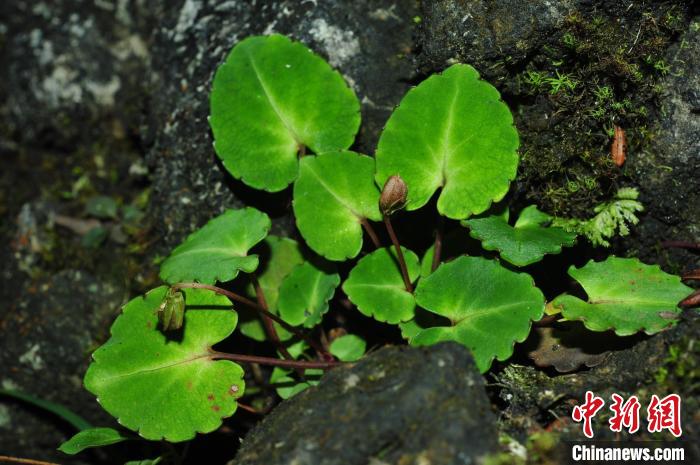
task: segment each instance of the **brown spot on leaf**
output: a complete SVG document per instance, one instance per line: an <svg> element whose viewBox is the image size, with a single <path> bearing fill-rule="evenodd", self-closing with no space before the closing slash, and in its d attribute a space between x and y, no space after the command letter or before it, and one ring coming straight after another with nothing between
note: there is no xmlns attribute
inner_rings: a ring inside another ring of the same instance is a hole
<svg viewBox="0 0 700 465"><path fill-rule="evenodd" d="M212 401L216 398L215 397L212 393L208 394L207 399L211 401Z"/></svg>
<svg viewBox="0 0 700 465"><path fill-rule="evenodd" d="M218 405L214 405L211 407L213 411L217 412L220 411L220 407Z"/></svg>

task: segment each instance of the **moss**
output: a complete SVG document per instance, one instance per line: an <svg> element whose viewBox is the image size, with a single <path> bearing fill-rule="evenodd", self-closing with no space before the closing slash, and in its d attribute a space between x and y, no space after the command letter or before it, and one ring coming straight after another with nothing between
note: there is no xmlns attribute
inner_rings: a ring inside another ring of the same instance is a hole
<svg viewBox="0 0 700 465"><path fill-rule="evenodd" d="M636 4L603 14L585 14L577 12L566 18L559 40L553 40L539 52L515 78L511 92L520 103L518 127L522 137L522 158L519 180L528 200L536 202L549 212L559 216L589 217L593 206L610 197L625 180L625 169L616 167L610 156L611 132L615 124L627 130L628 152L635 152L646 146L655 135L648 121L660 112L657 100L660 90L659 81L669 70L663 59L666 49L689 23L689 14L682 2L666 2L659 5L647 6Z"/></svg>

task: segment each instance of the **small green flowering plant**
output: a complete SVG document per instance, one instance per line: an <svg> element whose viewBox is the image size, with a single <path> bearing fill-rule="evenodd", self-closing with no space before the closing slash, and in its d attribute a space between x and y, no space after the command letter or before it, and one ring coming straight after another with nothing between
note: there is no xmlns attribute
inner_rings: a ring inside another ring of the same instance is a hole
<svg viewBox="0 0 700 465"><path fill-rule="evenodd" d="M303 242L269 234L271 220L254 207L225 211L192 234L161 264L160 275L165 284L127 303L112 326L110 339L95 351L84 382L103 407L125 427L150 440L185 441L218 428L239 406L238 399L245 394L244 367L249 362L274 366L269 381L284 399L314 384L323 370L361 358L367 346L359 334L346 334L329 340L319 326L341 288L349 300L349 308L383 323L397 326L410 345L427 345L453 340L469 348L481 372L488 371L494 360L506 361L545 313L567 320L579 320L591 331L614 330L617 334L656 333L674 324L681 310L676 303L692 291L677 278L634 259L612 257L568 271L582 285L586 298L562 293L548 304L534 279L523 268L573 245L581 233L602 244L617 231L625 233L641 208L632 189L621 190L620 198L597 210L600 222L553 218L532 205L512 214L502 202L517 171L519 139L511 113L495 88L481 79L473 67L460 63L428 78L407 93L386 124L373 158L350 150L360 125L359 100L340 74L303 45L278 35L245 38L234 48L213 79L210 122L216 152L227 171L252 188L278 193L291 185L293 213ZM434 243L426 251L404 248L390 218L425 208L435 208ZM273 343L280 359L218 352L211 347L228 338L235 330L255 340ZM68 453L127 438L116 430L100 428L81 432L61 447ZM470 233L485 249L467 256L461 247ZM383 223L391 243L383 244L375 224ZM457 228L450 234L443 234L446 221ZM229 290L231 282L239 283L240 294Z"/></svg>

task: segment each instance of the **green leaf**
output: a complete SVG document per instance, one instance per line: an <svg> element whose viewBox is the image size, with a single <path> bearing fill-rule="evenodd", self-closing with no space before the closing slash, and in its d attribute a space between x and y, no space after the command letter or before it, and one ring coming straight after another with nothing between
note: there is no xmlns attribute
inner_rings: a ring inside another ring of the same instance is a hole
<svg viewBox="0 0 700 465"><path fill-rule="evenodd" d="M364 354L366 350L366 342L359 336L352 334L346 334L332 341L330 348L330 353L343 362L353 362L360 359Z"/></svg>
<svg viewBox="0 0 700 465"><path fill-rule="evenodd" d="M589 219L554 218L552 224L563 228L568 231L575 232L586 237L593 246L611 247L608 240L616 235L627 236L630 232L630 225L636 225L639 221L636 213L644 211L643 205L637 200L639 193L636 188L620 188L613 199L598 205L594 208L595 216Z"/></svg>
<svg viewBox="0 0 700 465"><path fill-rule="evenodd" d="M61 418L79 430L84 430L92 427L92 425L85 419L62 405L39 398L23 392L9 389L0 389L0 396L9 396L40 408L52 413Z"/></svg>
<svg viewBox="0 0 700 465"><path fill-rule="evenodd" d="M282 283L279 295L279 308L280 316L288 323L295 326L302 325L308 328L313 327L320 323L323 316L329 309L329 300L333 297L336 288L340 283L340 276L336 273L327 272L315 266L309 262L305 262L292 270Z"/></svg>
<svg viewBox="0 0 700 465"><path fill-rule="evenodd" d="M376 250L360 259L350 273L342 288L349 298L358 308L360 312L379 321L395 324L403 321L407 321L413 318L416 303L413 295L406 290L394 249L389 247ZM420 270L419 260L415 253L407 249L402 248L408 271L409 279L413 282L418 278Z"/></svg>
<svg viewBox="0 0 700 465"><path fill-rule="evenodd" d="M595 331L614 329L616 334L624 336L643 331L648 334L653 334L672 326L680 315L681 309L677 307L678 302L692 292L691 288L682 284L680 278L663 272L658 265L646 265L636 259L611 257L602 262L591 261L582 268L570 267L569 274L581 284L588 296L587 302L570 295L559 296L553 301L553 305L562 309L562 315L569 320L581 320L588 329Z"/></svg>
<svg viewBox="0 0 700 465"><path fill-rule="evenodd" d="M561 252L563 246L572 246L576 239L576 233L566 231L562 228L542 226L552 221L552 217L538 210L535 205L524 208L514 226L510 226L504 216L491 216L467 220L462 222L469 227L471 236L482 241L482 246L487 250L497 250L503 259L516 266L525 266L540 261L547 254L556 254Z"/></svg>
<svg viewBox="0 0 700 465"><path fill-rule="evenodd" d="M390 118L380 138L376 154L377 169L376 180L382 186L391 175L399 174L408 186L407 210L415 210L425 205L437 190L443 187L436 206L442 215L455 219L462 219L486 211L493 202L503 198L516 174L518 159L517 151L519 140L509 108L500 100L499 92L492 86L479 78L478 72L469 65L455 64L439 75L433 75L408 92Z"/></svg>
<svg viewBox="0 0 700 465"><path fill-rule="evenodd" d="M270 379L270 384L275 386L276 393L283 399L287 399L303 391L309 387L318 385L320 378L323 374L323 370L317 369L311 369L305 370L304 376L306 380L300 381L296 380L290 376L291 371L277 367L273 369Z"/></svg>
<svg viewBox="0 0 700 465"><path fill-rule="evenodd" d="M269 235L264 242L266 250L261 252L263 267L262 271L259 275L258 280L264 293L269 310L273 313L278 314L277 305L280 285L285 277L298 265L304 262L301 249L298 243L292 239ZM266 340L266 334L258 313L243 308L239 313L239 329L242 334L257 341L262 342ZM284 341L293 336L275 323L279 338ZM251 284L247 289L248 294L254 299L255 291Z"/></svg>
<svg viewBox="0 0 700 465"><path fill-rule="evenodd" d="M86 374L84 382L86 388L98 397L100 404L124 426L137 432L145 439L175 442L192 439L196 432L207 433L221 426L222 418L233 415L237 406L236 400L244 391L243 370L239 365L227 360L212 361L211 346L229 336L236 327L237 316L226 298L205 290L189 289L185 290L187 306L196 310L187 311L181 337L170 339L158 329L156 312L168 288L161 286L129 302L111 327L111 338L93 354L93 361Z"/></svg>
<svg viewBox="0 0 700 465"><path fill-rule="evenodd" d="M399 327L401 332L402 337L410 342L418 334L425 329L436 326L445 326L450 325L450 321L444 317L417 307L415 311L415 317L409 321L399 323ZM421 276L422 279L425 276Z"/></svg>
<svg viewBox="0 0 700 465"><path fill-rule="evenodd" d="M462 344L471 350L477 365L483 373L488 370L494 357L502 361L511 356L514 343L525 341L530 330L531 321L540 319L544 310L544 297L529 275L508 270L495 261L477 257L467 257L463 256L442 265L428 277L421 280L415 292L417 304L430 311L448 318L453 324L448 327L435 327L423 330L410 341L415 345L431 345L441 341L452 340Z"/></svg>
<svg viewBox="0 0 700 465"><path fill-rule="evenodd" d="M210 98L210 123L215 139L215 150L230 173L251 187L273 191L281 191L296 178L298 171L297 155L301 146L309 147L314 153L347 149L352 143L360 124L359 101L340 74L302 44L279 35L249 37L237 44L216 73Z"/></svg>
<svg viewBox="0 0 700 465"><path fill-rule="evenodd" d="M88 215L103 219L113 219L117 217L118 209L117 203L115 199L107 196L96 196L89 199L86 204L85 210Z"/></svg>
<svg viewBox="0 0 700 465"><path fill-rule="evenodd" d="M258 281L264 293L269 310L274 313L277 313L277 304L280 287L285 277L298 265L304 262L304 260L300 246L295 240L289 238L270 235L265 239L264 243L268 250L262 254L263 264L262 271L258 269ZM248 289L248 293L251 297L255 297L255 291L252 285Z"/></svg>
<svg viewBox="0 0 700 465"><path fill-rule="evenodd" d="M100 247L105 241L109 236L109 230L101 226L97 226L90 229L81 239L81 245L86 248L92 249L96 249Z"/></svg>
<svg viewBox="0 0 700 465"><path fill-rule="evenodd" d="M378 205L379 191L373 181L374 163L373 158L346 151L301 158L299 176L294 185L294 199L293 203L297 226L309 247L330 260L342 261L356 256L362 247L363 237L361 222L366 218L376 221L382 220Z"/></svg>
<svg viewBox="0 0 700 465"><path fill-rule="evenodd" d="M74 455L88 448L106 446L128 440L128 438L124 436L118 431L114 429L105 427L98 427L81 431L65 442L57 449L65 454Z"/></svg>
<svg viewBox="0 0 700 465"><path fill-rule="evenodd" d="M258 265L258 255L248 255L249 249L266 237L271 225L269 216L253 208L245 208L240 210L229 210L211 220L201 228L190 235L182 244L178 246L162 264L160 274L161 279L171 284L184 281L196 281L207 284L230 281L236 277L240 271L247 273L255 271Z"/></svg>

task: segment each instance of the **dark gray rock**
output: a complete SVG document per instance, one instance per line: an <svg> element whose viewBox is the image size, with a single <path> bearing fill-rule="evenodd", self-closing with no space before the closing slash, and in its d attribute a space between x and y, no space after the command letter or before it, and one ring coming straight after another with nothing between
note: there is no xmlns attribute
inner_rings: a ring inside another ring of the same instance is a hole
<svg viewBox="0 0 700 465"><path fill-rule="evenodd" d="M162 2L164 19L156 34L152 52L154 59L152 109L145 128L149 164L154 167L153 215L160 219L160 230L167 248L177 245L185 235L228 207L240 206L244 203L263 209L275 219L272 231L290 233L294 230L290 216L289 191L271 195L250 189L233 179L220 164L214 152L207 117L209 113L208 96L215 71L235 44L249 35L279 32L299 40L324 57L343 74L362 102L363 124L355 149L372 154L378 134L393 108L405 92L412 74L412 66L405 56L411 51L413 18L418 10L412 1L273 1L253 2L238 0L224 2L209 0Z"/></svg>
<svg viewBox="0 0 700 465"><path fill-rule="evenodd" d="M427 72L442 69L454 61L473 64L484 76L493 77L504 72L504 66L522 64L534 50L551 40L552 34L563 22L567 14L574 10L575 1L514 0L494 2L479 0L429 0L421 2L422 20L419 39L421 46L417 59L419 66Z"/></svg>
<svg viewBox="0 0 700 465"><path fill-rule="evenodd" d="M20 391L64 406L98 425L114 425L114 420L99 406L94 397L82 387L82 376L89 364L91 351L95 348L94 340L103 339L108 333L109 323L117 314L125 292L121 287L102 283L89 273L73 270L66 270L25 290L16 303L11 304L7 311L0 316L0 338L2 345L0 352L0 388ZM5 454L57 461L67 464L66 457L55 449L76 431L54 415L3 396L0 406L0 450ZM69 463L84 462L77 460Z"/></svg>
<svg viewBox="0 0 700 465"><path fill-rule="evenodd" d="M643 257L655 256L658 241L665 240L700 242L700 17L696 17L678 43L668 51L665 60L672 68L661 85L663 89L660 101L660 114L656 123L658 135L647 149L631 157L632 176L641 189L643 202L647 207L648 214L639 227L635 237L639 255ZM700 256L677 251L669 251L667 261L680 263L682 268L700 267Z"/></svg>
<svg viewBox="0 0 700 465"><path fill-rule="evenodd" d="M354 366L339 368L328 373L320 383L278 406L245 439L233 464L242 465L307 464L311 465L422 464L444 465L475 464L483 456L497 450L497 436L494 416L484 389L484 382L467 349L455 343L445 343L427 348L386 347L368 356Z"/></svg>
<svg viewBox="0 0 700 465"><path fill-rule="evenodd" d="M5 65L0 70L0 89L4 103L0 108L0 134L34 145L69 147L73 140L101 135L105 128L101 124L106 117L122 114L127 126L132 125L137 112L131 110L139 104L134 102L135 88L140 88L148 55L147 39L136 31L146 29L147 16L143 14L146 10L137 11L139 2L133 1L116 2L68 1L31 1L17 0L0 4L0 57Z"/></svg>

